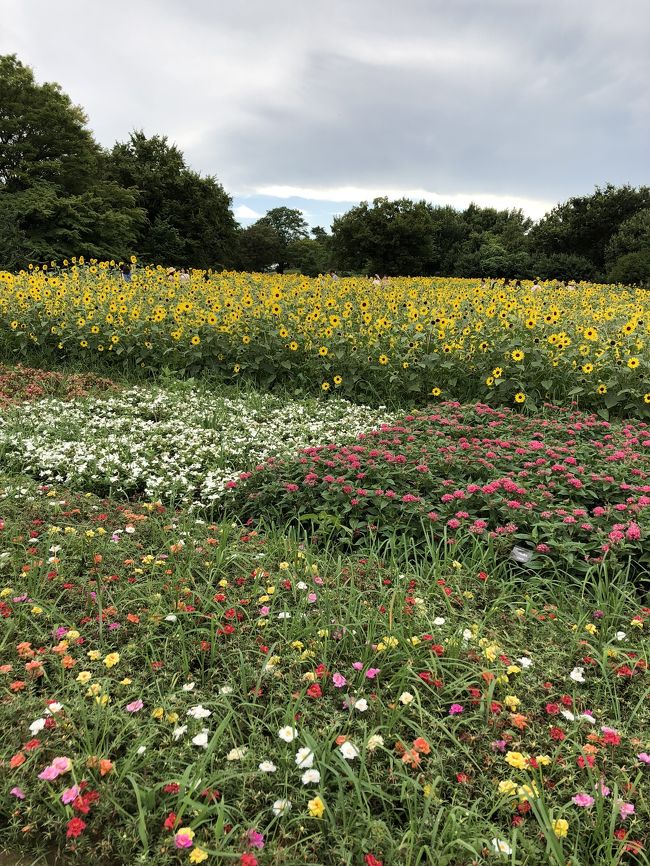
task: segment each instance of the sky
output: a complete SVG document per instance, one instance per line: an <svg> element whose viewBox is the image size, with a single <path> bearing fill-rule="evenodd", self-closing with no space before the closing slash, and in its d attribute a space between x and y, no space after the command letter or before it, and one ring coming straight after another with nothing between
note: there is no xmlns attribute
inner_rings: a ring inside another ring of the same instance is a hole
<svg viewBox="0 0 650 866"><path fill-rule="evenodd" d="M0 54L13 53L34 69L38 81L56 81L85 110L98 142L108 147L140 128L148 135L164 134L182 149L191 168L216 176L232 197L235 216L246 226L273 207L284 205L301 209L310 225L329 226L333 217L377 196L406 197L464 208L472 201L484 206L517 207L536 220L558 202L608 183L640 185L650 183L650 0L289 0L0 0Z"/></svg>

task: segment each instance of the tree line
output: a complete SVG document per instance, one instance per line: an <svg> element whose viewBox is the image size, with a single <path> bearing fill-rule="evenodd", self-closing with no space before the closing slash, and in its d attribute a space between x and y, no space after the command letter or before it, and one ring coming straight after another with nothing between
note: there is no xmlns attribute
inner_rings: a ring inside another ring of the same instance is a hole
<svg viewBox="0 0 650 866"><path fill-rule="evenodd" d="M606 185L589 195L572 197L534 223L519 210L500 210L471 205L462 211L421 201L380 199L361 203L335 219L330 230L309 227L299 209L277 207L244 229L235 221L231 198L215 177L202 175L188 167L182 152L164 136L133 132L127 140L105 150L95 141L84 112L54 83L37 84L32 70L13 55L0 56L0 267L11 270L83 254L86 258L125 260L134 252L142 261L179 267L295 270L311 276L332 270L352 274L581 279L650 285L650 188Z"/></svg>

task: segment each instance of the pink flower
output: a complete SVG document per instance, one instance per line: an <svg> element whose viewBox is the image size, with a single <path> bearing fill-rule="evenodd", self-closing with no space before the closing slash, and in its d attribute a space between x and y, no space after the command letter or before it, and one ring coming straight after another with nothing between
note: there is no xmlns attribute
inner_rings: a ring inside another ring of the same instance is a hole
<svg viewBox="0 0 650 866"><path fill-rule="evenodd" d="M598 783L595 786L595 790L603 797L607 797L610 793L610 789L606 785L603 779L600 779Z"/></svg>
<svg viewBox="0 0 650 866"><path fill-rule="evenodd" d="M270 607L266 605L261 607L259 612L261 617L262 616L267 616L270 612Z"/></svg>
<svg viewBox="0 0 650 866"><path fill-rule="evenodd" d="M193 836L186 832L179 832L175 834L174 840L174 844L177 849L191 848L193 844Z"/></svg>
<svg viewBox="0 0 650 866"><path fill-rule="evenodd" d="M47 766L42 772L38 774L38 778L42 780L51 781L55 780L59 774L52 766Z"/></svg>
<svg viewBox="0 0 650 866"><path fill-rule="evenodd" d="M138 699L126 705L126 711L130 713L134 713L138 712L142 709L144 705L142 699Z"/></svg>
<svg viewBox="0 0 650 866"><path fill-rule="evenodd" d="M584 808L588 808L592 806L595 802L594 797L585 793L580 793L572 797L572 802L578 806Z"/></svg>
<svg viewBox="0 0 650 866"><path fill-rule="evenodd" d="M309 603L315 603L317 600L317 594L313 592L312 592L308 594L307 599Z"/></svg>
<svg viewBox="0 0 650 866"><path fill-rule="evenodd" d="M352 668L357 671L362 670L363 667L363 663L359 661L352 663Z"/></svg>
<svg viewBox="0 0 650 866"><path fill-rule="evenodd" d="M71 760L67 757L56 757L52 762L51 766L57 771L57 774L62 774L68 772L71 768Z"/></svg>
<svg viewBox="0 0 650 866"><path fill-rule="evenodd" d="M374 679L380 672L380 669L376 668L369 668L367 672L366 673L366 677L370 679Z"/></svg>
<svg viewBox="0 0 650 866"><path fill-rule="evenodd" d="M631 816L635 812L635 808L633 804L620 801L618 802L619 809L619 813L621 820L625 820Z"/></svg>
<svg viewBox="0 0 650 866"><path fill-rule="evenodd" d="M61 795L61 801L67 805L71 803L79 796L80 791L79 786L75 785L71 787L64 790Z"/></svg>
<svg viewBox="0 0 650 866"><path fill-rule="evenodd" d="M644 763L646 764L650 764L650 754L646 753L647 752L642 752L637 755L638 759Z"/></svg>
<svg viewBox="0 0 650 866"><path fill-rule="evenodd" d="M251 848L263 849L264 845L264 835L260 833L254 829L252 829L247 832L246 836L248 844Z"/></svg>
<svg viewBox="0 0 650 866"><path fill-rule="evenodd" d="M10 790L10 794L17 798L17 799L24 800L26 796L22 789L18 787L15 787Z"/></svg>
<svg viewBox="0 0 650 866"><path fill-rule="evenodd" d="M332 681L335 687L340 688L344 687L347 683L346 679L343 675L338 672L335 672L332 677Z"/></svg>
<svg viewBox="0 0 650 866"><path fill-rule="evenodd" d="M449 710L449 715L453 715L460 714L464 712L464 707L459 704L455 703L453 704L452 704Z"/></svg>

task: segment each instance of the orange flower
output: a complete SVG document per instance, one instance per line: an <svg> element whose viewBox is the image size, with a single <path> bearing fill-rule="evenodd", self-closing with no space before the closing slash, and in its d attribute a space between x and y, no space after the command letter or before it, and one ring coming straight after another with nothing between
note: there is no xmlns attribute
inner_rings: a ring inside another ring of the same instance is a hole
<svg viewBox="0 0 650 866"><path fill-rule="evenodd" d="M486 682L490 682L494 680L495 676L492 672L488 671L484 671L481 675L482 679Z"/></svg>
<svg viewBox="0 0 650 866"><path fill-rule="evenodd" d="M406 748L402 742L400 741L396 741L394 748L396 752L398 755L402 755L406 752Z"/></svg>
<svg viewBox="0 0 650 866"><path fill-rule="evenodd" d="M25 681L15 680L10 685L10 690L14 692L18 692L25 688Z"/></svg>
<svg viewBox="0 0 650 866"><path fill-rule="evenodd" d="M52 652L58 654L64 654L68 647L68 641L60 641L59 644L52 648Z"/></svg>
<svg viewBox="0 0 650 866"><path fill-rule="evenodd" d="M13 665L9 664L2 664L4 665L0 665L0 673L8 673L12 671L13 669Z"/></svg>
<svg viewBox="0 0 650 866"><path fill-rule="evenodd" d="M22 642L17 645L17 650L19 657L24 658L28 658L30 659L34 657L35 653L31 646L31 642Z"/></svg>
<svg viewBox="0 0 650 866"><path fill-rule="evenodd" d="M26 662L25 669L30 673L32 673L34 677L39 677L44 675L44 671L41 664L38 660Z"/></svg>
<svg viewBox="0 0 650 866"><path fill-rule="evenodd" d="M430 752L430 745L423 737L419 737L413 741L413 748L418 752L422 754L428 755Z"/></svg>
<svg viewBox="0 0 650 866"><path fill-rule="evenodd" d="M523 730L527 727L528 721L526 716L522 714L514 713L510 713L510 719L514 727L520 730Z"/></svg>
<svg viewBox="0 0 650 866"><path fill-rule="evenodd" d="M100 759L99 764L100 775L104 776L112 772L114 764L108 759Z"/></svg>
<svg viewBox="0 0 650 866"><path fill-rule="evenodd" d="M418 767L421 761L421 758L417 751L412 749L406 750L402 757L402 761L406 764L413 767Z"/></svg>
<svg viewBox="0 0 650 866"><path fill-rule="evenodd" d="M100 554L96 554L93 556L93 560L94 564L100 564L103 560L103 556Z"/></svg>
<svg viewBox="0 0 650 866"><path fill-rule="evenodd" d="M70 669L74 667L77 662L71 655L67 655L62 658L62 666L66 669Z"/></svg>
<svg viewBox="0 0 650 866"><path fill-rule="evenodd" d="M339 735L338 737L337 735L335 742L337 746L339 746L346 742L347 738L345 735Z"/></svg>
<svg viewBox="0 0 650 866"><path fill-rule="evenodd" d="M10 759L9 766L11 769L15 769L25 763L26 759L25 755L21 752L18 752Z"/></svg>
<svg viewBox="0 0 650 866"><path fill-rule="evenodd" d="M140 623L140 619L137 615L130 613L128 613L126 617L127 621L132 622L130 623L138 624Z"/></svg>

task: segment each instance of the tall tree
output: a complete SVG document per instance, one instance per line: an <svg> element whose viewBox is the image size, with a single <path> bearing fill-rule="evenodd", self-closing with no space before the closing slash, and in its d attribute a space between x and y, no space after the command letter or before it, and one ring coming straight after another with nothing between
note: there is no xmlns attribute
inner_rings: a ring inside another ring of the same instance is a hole
<svg viewBox="0 0 650 866"><path fill-rule="evenodd" d="M284 206L269 210L264 217L257 221L256 225L267 226L274 230L279 240L278 263L278 272L283 273L285 269L290 263L290 245L300 240L308 237L309 233L308 225L301 211Z"/></svg>
<svg viewBox="0 0 650 866"><path fill-rule="evenodd" d="M91 257L125 258L132 251L136 227L142 216L130 194L101 177L101 150L86 127L86 116L56 84L36 84L32 70L11 55L0 57L0 267L17 268L31 262L43 262L81 254Z"/></svg>
<svg viewBox="0 0 650 866"><path fill-rule="evenodd" d="M231 209L232 200L214 177L200 175L187 167L182 152L163 136L146 137L142 130L131 134L129 141L115 144L106 161L106 169L109 177L123 187L132 191L146 215L146 220L138 235L137 242L139 255L147 261L176 265L190 265L204 268L232 263L237 225Z"/></svg>

